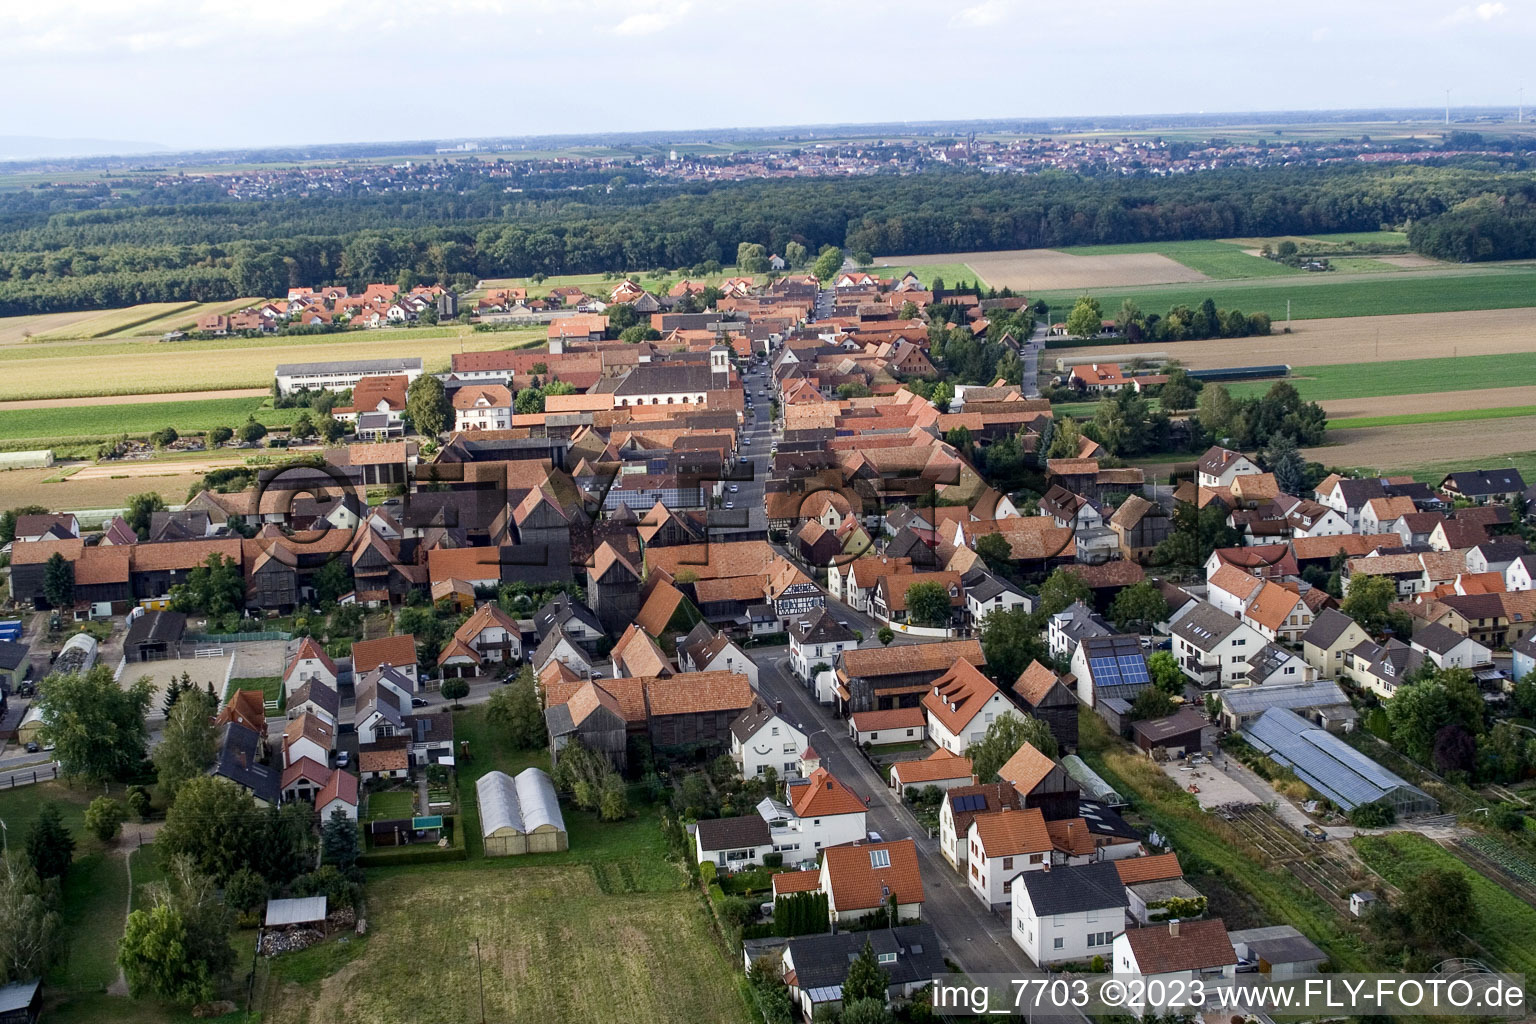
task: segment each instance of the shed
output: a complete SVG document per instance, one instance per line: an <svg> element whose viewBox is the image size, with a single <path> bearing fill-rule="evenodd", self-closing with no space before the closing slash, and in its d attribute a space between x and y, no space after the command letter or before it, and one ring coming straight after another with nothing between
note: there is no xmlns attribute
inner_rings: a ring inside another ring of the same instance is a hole
<svg viewBox="0 0 1536 1024"><path fill-rule="evenodd" d="M40 704L34 702L26 710L17 728L16 735L17 741L23 745L34 742L42 742L42 732L44 725L42 718L42 709Z"/></svg>
<svg viewBox="0 0 1536 1024"><path fill-rule="evenodd" d="M1318 973L1328 961L1328 955L1291 925L1275 925L1229 932L1229 938L1239 958L1239 972L1256 971L1275 979L1281 979Z"/></svg>
<svg viewBox="0 0 1536 1024"><path fill-rule="evenodd" d="M1136 744L1144 752L1151 754L1158 750L1164 750L1169 757L1179 757L1202 750L1202 732L1208 723L1205 715L1187 706L1171 716L1137 721L1132 726Z"/></svg>
<svg viewBox="0 0 1536 1024"><path fill-rule="evenodd" d="M267 901L264 924L266 928L324 927L327 914L327 898L323 896L271 899Z"/></svg>
<svg viewBox="0 0 1536 1024"><path fill-rule="evenodd" d="M553 784L548 774L537 768L529 767L514 778L501 771L491 771L477 781L476 790L485 856L499 856L562 851L568 849L568 835Z"/></svg>
<svg viewBox="0 0 1536 1024"><path fill-rule="evenodd" d="M1127 806L1127 801L1120 795L1100 776L1095 772L1077 755L1072 754L1060 759L1061 766L1079 785L1082 796L1115 808Z"/></svg>
<svg viewBox="0 0 1536 1024"><path fill-rule="evenodd" d="M11 983L0 988L0 1024L34 1024L39 1018L41 1010L41 978L35 978L30 980Z"/></svg>
<svg viewBox="0 0 1536 1024"><path fill-rule="evenodd" d="M1374 892L1367 890L1352 892L1349 898L1349 907L1352 914L1357 917L1362 917L1377 903L1378 898Z"/></svg>
<svg viewBox="0 0 1536 1024"><path fill-rule="evenodd" d="M124 657L130 663L136 663L170 659L178 656L180 644L185 631L186 617L181 612L165 611L150 611L136 618L130 627L124 642Z"/></svg>

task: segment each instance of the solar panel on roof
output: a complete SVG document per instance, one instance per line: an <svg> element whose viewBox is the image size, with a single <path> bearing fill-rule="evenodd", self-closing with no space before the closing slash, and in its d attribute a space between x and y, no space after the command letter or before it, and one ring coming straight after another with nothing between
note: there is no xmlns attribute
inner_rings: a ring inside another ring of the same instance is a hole
<svg viewBox="0 0 1536 1024"><path fill-rule="evenodd" d="M954 798L954 811L959 812L968 812L983 809L986 805L985 795L980 794L968 794Z"/></svg>

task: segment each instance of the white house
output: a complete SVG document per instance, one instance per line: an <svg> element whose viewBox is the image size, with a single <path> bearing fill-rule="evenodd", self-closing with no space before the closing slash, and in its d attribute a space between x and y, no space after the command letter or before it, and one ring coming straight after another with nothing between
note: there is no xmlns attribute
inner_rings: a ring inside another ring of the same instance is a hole
<svg viewBox="0 0 1536 1024"><path fill-rule="evenodd" d="M287 768L303 758L309 758L321 765L329 765L331 753L335 745L335 727L313 715L301 715L290 721L284 731L283 746L283 768Z"/></svg>
<svg viewBox="0 0 1536 1024"><path fill-rule="evenodd" d="M1208 579L1207 601L1223 613L1239 618L1255 597L1265 582L1236 566L1223 564Z"/></svg>
<svg viewBox="0 0 1536 1024"><path fill-rule="evenodd" d="M1255 685L1294 684L1316 680L1317 673L1301 654L1271 641L1249 658L1247 682Z"/></svg>
<svg viewBox="0 0 1536 1024"><path fill-rule="evenodd" d="M1115 632L1103 618L1082 602L1075 602L1066 609L1050 617L1047 628L1048 647L1053 657L1060 659L1071 659L1082 639L1092 636L1109 636Z"/></svg>
<svg viewBox="0 0 1536 1024"><path fill-rule="evenodd" d="M837 656L858 647L860 639L827 608L817 608L813 613L800 617L791 617L790 622L785 623L786 633L790 634L790 663L801 680L811 680L811 670L818 665L837 665ZM828 574L828 579L838 574L835 564Z"/></svg>
<svg viewBox="0 0 1536 1024"><path fill-rule="evenodd" d="M1512 678L1516 681L1520 681L1536 670L1536 631L1531 631L1512 646Z"/></svg>
<svg viewBox="0 0 1536 1024"><path fill-rule="evenodd" d="M283 677L285 696L291 696L300 685L312 679L318 679L334 691L338 685L338 671L334 662L313 638L305 637L300 643L294 655L288 659Z"/></svg>
<svg viewBox="0 0 1536 1024"><path fill-rule="evenodd" d="M925 739L927 731L927 713L923 708L913 707L855 712L849 719L849 733L859 746L876 746L909 743L920 743Z"/></svg>
<svg viewBox="0 0 1536 1024"><path fill-rule="evenodd" d="M1023 608L1026 612L1033 611L1033 605L1029 598L1013 585L992 573L977 569L967 573L963 579L967 619L974 626L979 626L987 615L995 611L1005 612L1017 608Z"/></svg>
<svg viewBox="0 0 1536 1024"><path fill-rule="evenodd" d="M1109 959L1115 938L1125 931L1127 895L1115 863L1106 861L1022 874L1012 888L1011 936L1035 965L1045 966L1065 962L1088 962L1097 954Z"/></svg>
<svg viewBox="0 0 1536 1024"><path fill-rule="evenodd" d="M958 787L947 791L940 806L940 848L945 858L955 870L964 875L967 869L970 825L976 815L996 812L1006 808L1019 809L1022 805L1021 797L1009 783L993 783Z"/></svg>
<svg viewBox="0 0 1536 1024"><path fill-rule="evenodd" d="M822 859L820 888L828 897L830 920L836 924L846 924L868 916L895 901L898 921L919 920L924 900L924 893L915 844L910 838L892 842L846 845L827 849Z"/></svg>
<svg viewBox="0 0 1536 1024"><path fill-rule="evenodd" d="M1039 808L1015 809L1005 808L996 812L977 814L972 820L967 833L967 884L974 895L990 908L1009 903L1015 879L1025 871L1044 871L1051 861L1053 842Z"/></svg>
<svg viewBox="0 0 1536 1024"><path fill-rule="evenodd" d="M469 384L458 388L453 394L452 403L455 413L455 431L506 430L511 428L513 408L513 399L510 391L506 386L498 384Z"/></svg>
<svg viewBox="0 0 1536 1024"><path fill-rule="evenodd" d="M818 768L805 780L790 780L786 787L787 803L780 803L769 797L759 802L757 812L769 825L773 850L784 855L785 864L814 859L820 850L865 839L867 806L865 801L824 768Z"/></svg>
<svg viewBox="0 0 1536 1024"><path fill-rule="evenodd" d="M747 654L745 650L726 633L716 633L706 638L702 636L708 625L703 624L695 630L701 637L696 642L678 645L678 653L682 670L686 672L722 671L746 675L755 691L758 681L758 666Z"/></svg>
<svg viewBox="0 0 1536 1024"><path fill-rule="evenodd" d="M1410 515L1418 511L1412 499L1406 496L1373 498L1366 502L1360 511L1358 525L1360 534L1379 534L1389 532L1396 532L1405 515Z"/></svg>
<svg viewBox="0 0 1536 1024"><path fill-rule="evenodd" d="M949 671L934 681L921 702L927 714L929 738L940 747L958 755L964 754L971 744L980 741L993 721L1004 715L1019 716L1016 706L1004 696L998 688L967 660L957 658Z"/></svg>
<svg viewBox="0 0 1536 1024"><path fill-rule="evenodd" d="M356 822L359 811L359 784L357 776L343 769L335 769L315 799L315 806L318 817L322 823L329 821L335 811L339 810L347 817Z"/></svg>
<svg viewBox="0 0 1536 1024"><path fill-rule="evenodd" d="M553 662L558 662L570 668L579 675L590 676L593 669L592 659L582 647L566 633L563 626L555 626L545 637L533 654L532 664L536 672L542 674L545 668Z"/></svg>
<svg viewBox="0 0 1536 1024"><path fill-rule="evenodd" d="M1141 975L1147 982L1162 981L1162 986L1148 985L1143 993L1180 987L1185 988L1196 978L1231 977L1236 973L1237 958L1223 922L1218 919L1191 921L1170 920L1166 924L1127 930L1114 939L1111 969L1114 975ZM1136 1001L1126 1007L1139 1015L1147 1007L1144 1001Z"/></svg>
<svg viewBox="0 0 1536 1024"><path fill-rule="evenodd" d="M1265 637L1250 625L1222 612L1210 604L1203 604L1185 614L1173 626L1173 653L1182 671L1198 685L1205 687L1227 686L1246 680L1249 658L1268 642Z"/></svg>
<svg viewBox="0 0 1536 1024"><path fill-rule="evenodd" d="M971 759L954 755L941 748L926 758L900 761L890 767L890 784L892 789L899 793L905 793L910 789L922 790L930 786L943 790L958 788L969 788L974 781L973 766Z"/></svg>
<svg viewBox="0 0 1536 1024"><path fill-rule="evenodd" d="M400 734L405 731L405 720L411 709L409 694L402 694L399 678L390 679L393 670L386 669L375 672L360 682L357 688L354 709L354 724L360 745L374 743L380 738Z"/></svg>
<svg viewBox="0 0 1536 1024"><path fill-rule="evenodd" d="M1524 555L1512 561L1504 571L1506 590L1512 592L1531 590L1536 587L1536 555Z"/></svg>
<svg viewBox="0 0 1536 1024"><path fill-rule="evenodd" d="M1242 475L1258 474L1262 472L1259 466L1240 453L1216 446L1208 450L1200 459L1198 465L1198 487L1230 487L1236 477Z"/></svg>
<svg viewBox="0 0 1536 1024"><path fill-rule="evenodd" d="M1438 623L1432 623L1420 627L1413 635L1410 647L1421 652L1439 668L1454 668L1471 669L1489 665L1492 660L1492 652L1489 648Z"/></svg>
<svg viewBox="0 0 1536 1024"><path fill-rule="evenodd" d="M694 830L695 857L698 863L710 862L725 870L738 870L749 864L761 864L764 857L774 850L768 824L762 817L752 814L736 817L699 820Z"/></svg>
<svg viewBox="0 0 1536 1024"><path fill-rule="evenodd" d="M808 744L807 734L766 703L758 701L731 724L731 756L737 763L744 778L764 775L770 766L782 779L798 775L798 757Z"/></svg>

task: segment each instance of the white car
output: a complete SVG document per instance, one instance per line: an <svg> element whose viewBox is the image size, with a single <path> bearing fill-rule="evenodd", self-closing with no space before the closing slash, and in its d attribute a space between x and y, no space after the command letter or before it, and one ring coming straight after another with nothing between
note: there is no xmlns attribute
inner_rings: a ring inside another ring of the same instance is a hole
<svg viewBox="0 0 1536 1024"><path fill-rule="evenodd" d="M734 509L734 501L727 501L724 506L727 509Z"/></svg>
<svg viewBox="0 0 1536 1024"><path fill-rule="evenodd" d="M737 484L730 484L729 487L729 492L733 494L738 493L739 489Z"/></svg>

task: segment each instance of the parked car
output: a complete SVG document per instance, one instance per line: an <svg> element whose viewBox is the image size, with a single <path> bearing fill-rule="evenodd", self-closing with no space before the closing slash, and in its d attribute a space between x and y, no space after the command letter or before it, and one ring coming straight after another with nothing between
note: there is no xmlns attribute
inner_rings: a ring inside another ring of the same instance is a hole
<svg viewBox="0 0 1536 1024"><path fill-rule="evenodd" d="M348 751L343 750L337 752L336 759L336 766L339 768L346 768L350 762L350 755Z"/></svg>
<svg viewBox="0 0 1536 1024"><path fill-rule="evenodd" d="M39 744L35 741L30 741L25 744L25 749L27 753L35 753L39 752L40 748Z"/></svg>
<svg viewBox="0 0 1536 1024"><path fill-rule="evenodd" d="M411 697L411 704L413 708L423 708L429 706L429 702L425 699L421 697Z"/></svg>

